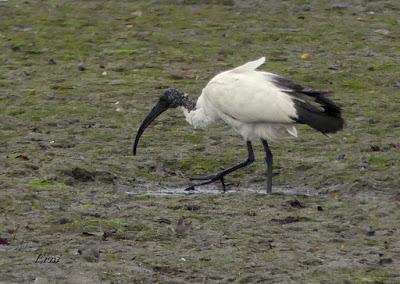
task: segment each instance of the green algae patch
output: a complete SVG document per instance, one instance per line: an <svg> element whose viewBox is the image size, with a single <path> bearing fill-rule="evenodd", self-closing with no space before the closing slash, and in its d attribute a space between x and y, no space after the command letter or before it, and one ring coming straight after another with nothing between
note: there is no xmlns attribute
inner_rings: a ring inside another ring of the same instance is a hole
<svg viewBox="0 0 400 284"><path fill-rule="evenodd" d="M38 189L64 189L66 184L62 183L49 180L47 177L43 177L45 178L35 179L31 180L30 185Z"/></svg>

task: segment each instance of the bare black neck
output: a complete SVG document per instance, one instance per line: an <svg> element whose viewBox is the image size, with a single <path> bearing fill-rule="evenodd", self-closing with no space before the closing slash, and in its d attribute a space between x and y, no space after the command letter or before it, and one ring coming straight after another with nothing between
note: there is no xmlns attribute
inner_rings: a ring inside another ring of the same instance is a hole
<svg viewBox="0 0 400 284"><path fill-rule="evenodd" d="M196 106L197 98L190 98L190 97L186 95L183 99L182 102L182 106L188 110L189 112L195 110L196 108Z"/></svg>

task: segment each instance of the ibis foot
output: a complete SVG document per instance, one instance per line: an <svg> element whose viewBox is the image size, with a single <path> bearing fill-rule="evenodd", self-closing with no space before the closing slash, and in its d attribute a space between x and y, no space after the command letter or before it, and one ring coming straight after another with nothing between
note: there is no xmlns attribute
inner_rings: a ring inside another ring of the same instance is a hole
<svg viewBox="0 0 400 284"><path fill-rule="evenodd" d="M207 181L195 184L185 189L185 191L190 191L195 190L195 187L208 184L213 183L217 181L221 181L223 193L224 192L229 188L230 184L225 184L224 177L225 174L222 171L221 173L214 175L208 177L210 178L207 178ZM206 180L205 176L204 178L197 178L197 180ZM193 178L190 179L193 180Z"/></svg>
<svg viewBox="0 0 400 284"><path fill-rule="evenodd" d="M195 187L194 186L190 186L190 187L185 188L185 191L194 191L195 189Z"/></svg>
<svg viewBox="0 0 400 284"><path fill-rule="evenodd" d="M221 181L223 191L225 192L227 190L227 186L228 186L224 181L224 177L228 174L239 169L247 166L254 162L254 154L251 142L247 140L247 144L248 156L247 160L232 167L222 171L213 175L201 177L193 177L189 179L192 180L204 180L204 182L198 183L191 186L184 190L194 190L195 187L212 183L217 181Z"/></svg>

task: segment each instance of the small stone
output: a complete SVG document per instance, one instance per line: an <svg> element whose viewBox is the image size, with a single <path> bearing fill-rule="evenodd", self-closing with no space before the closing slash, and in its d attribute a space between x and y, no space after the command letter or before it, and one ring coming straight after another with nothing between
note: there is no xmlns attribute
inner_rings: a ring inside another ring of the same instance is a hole
<svg viewBox="0 0 400 284"><path fill-rule="evenodd" d="M69 174L72 177L76 180L83 182L92 181L94 181L96 174L95 172L87 170L82 168L76 167L74 167Z"/></svg>
<svg viewBox="0 0 400 284"><path fill-rule="evenodd" d="M115 229L112 230L104 231L102 237L102 239L103 241L107 241L110 236L111 238L113 234L117 233L117 230Z"/></svg>
<svg viewBox="0 0 400 284"><path fill-rule="evenodd" d="M375 230L373 230L370 226L367 230L366 235L369 236L374 236L375 234Z"/></svg>
<svg viewBox="0 0 400 284"><path fill-rule="evenodd" d="M191 224L192 222L184 217L185 216L183 216L179 218L177 224L175 228L175 232L177 237L183 237L187 234L191 227Z"/></svg>
<svg viewBox="0 0 400 284"><path fill-rule="evenodd" d="M246 215L253 217L257 216L257 213L255 211L251 210L250 210L246 212Z"/></svg>
<svg viewBox="0 0 400 284"><path fill-rule="evenodd" d="M61 219L60 217L59 224L65 224L70 223L73 221L68 218L64 217L62 217Z"/></svg>
<svg viewBox="0 0 400 284"><path fill-rule="evenodd" d="M136 12L132 12L131 15L137 17L139 17L143 15L143 12L141 11L134 11Z"/></svg>
<svg viewBox="0 0 400 284"><path fill-rule="evenodd" d="M395 148L396 149L400 149L400 143L389 143L389 146Z"/></svg>
<svg viewBox="0 0 400 284"><path fill-rule="evenodd" d="M0 245L9 245L10 243L8 239L4 238L1 238L0 236Z"/></svg>
<svg viewBox="0 0 400 284"><path fill-rule="evenodd" d="M309 60L310 58L310 54L308 53L303 53L301 57L303 60Z"/></svg>
<svg viewBox="0 0 400 284"><path fill-rule="evenodd" d="M17 159L25 160L29 160L29 159L28 155L24 154L21 154L15 157Z"/></svg>
<svg viewBox="0 0 400 284"><path fill-rule="evenodd" d="M343 10L349 8L350 5L346 3L335 3L337 4L333 4L331 7L332 9L337 10Z"/></svg>
<svg viewBox="0 0 400 284"><path fill-rule="evenodd" d="M21 50L21 47L16 45L14 46L13 47L12 45L11 50L16 52Z"/></svg>
<svg viewBox="0 0 400 284"><path fill-rule="evenodd" d="M382 35L389 35L390 33L390 31L386 29L376 29L378 30L374 30L374 32Z"/></svg>
<svg viewBox="0 0 400 284"><path fill-rule="evenodd" d="M81 249L81 253L80 253L85 260L89 262L98 262L99 260L100 255L100 251L98 249L92 248L87 249L82 251Z"/></svg>
<svg viewBox="0 0 400 284"><path fill-rule="evenodd" d="M370 147L371 151L375 152L379 152L381 150L379 146L377 145L370 145Z"/></svg>
<svg viewBox="0 0 400 284"><path fill-rule="evenodd" d="M358 121L362 121L367 120L367 117L363 116L359 116L355 117L355 120Z"/></svg>
<svg viewBox="0 0 400 284"><path fill-rule="evenodd" d="M191 211L196 211L200 210L201 207L199 205L193 204L187 204L185 207L186 210Z"/></svg>
<svg viewBox="0 0 400 284"><path fill-rule="evenodd" d="M169 219L162 217L158 219L157 218L157 222L161 224L168 224L168 225L172 223L173 222Z"/></svg>
<svg viewBox="0 0 400 284"><path fill-rule="evenodd" d="M78 70L81 71L85 71L86 69L84 65L82 64L84 63L80 63L78 66Z"/></svg>
<svg viewBox="0 0 400 284"><path fill-rule="evenodd" d="M305 208L305 205L298 200L297 199L293 199L295 200L292 200L288 202L291 207L298 208Z"/></svg>
<svg viewBox="0 0 400 284"><path fill-rule="evenodd" d="M305 4L305 5L300 6L300 10L306 12L313 10L311 9L313 8L309 5Z"/></svg>
<svg viewBox="0 0 400 284"><path fill-rule="evenodd" d="M190 30L189 33L190 36L197 36L200 34L198 32L194 30Z"/></svg>
<svg viewBox="0 0 400 284"><path fill-rule="evenodd" d="M391 258L382 258L379 260L379 264L382 265L387 264L391 264L393 261L393 259Z"/></svg>

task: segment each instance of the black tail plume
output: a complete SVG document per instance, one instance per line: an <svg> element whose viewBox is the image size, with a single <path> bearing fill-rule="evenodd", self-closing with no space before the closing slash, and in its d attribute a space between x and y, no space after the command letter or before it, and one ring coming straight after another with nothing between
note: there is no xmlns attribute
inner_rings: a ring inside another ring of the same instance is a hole
<svg viewBox="0 0 400 284"><path fill-rule="evenodd" d="M344 126L344 120L341 116L341 109L334 102L326 97L332 93L325 91L315 90L306 88L292 81L278 75L274 75L272 81L275 85L290 96L296 108L297 116L292 118L295 122L306 124L315 129L325 134L328 133L333 133L341 130Z"/></svg>
<svg viewBox="0 0 400 284"><path fill-rule="evenodd" d="M292 94L297 114L297 118L294 119L299 123L306 124L315 129L325 134L328 133L334 133L344 128L344 120L341 115L341 108L325 96L331 93L320 91L304 89L300 93Z"/></svg>

